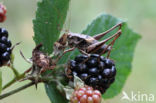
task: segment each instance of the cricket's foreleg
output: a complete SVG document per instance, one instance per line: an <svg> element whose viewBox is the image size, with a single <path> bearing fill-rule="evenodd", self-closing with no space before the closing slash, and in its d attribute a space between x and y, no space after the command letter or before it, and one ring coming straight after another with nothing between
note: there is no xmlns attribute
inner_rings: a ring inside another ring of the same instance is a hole
<svg viewBox="0 0 156 103"><path fill-rule="evenodd" d="M72 51L76 48L74 47L69 49L68 49L64 51L61 57L68 52Z"/></svg>
<svg viewBox="0 0 156 103"><path fill-rule="evenodd" d="M82 62L83 63L84 63L89 60L90 56L90 54L82 50L79 50L81 53L88 56L89 57Z"/></svg>
<svg viewBox="0 0 156 103"><path fill-rule="evenodd" d="M86 52L82 50L78 50L83 54L88 56L90 55Z"/></svg>
<svg viewBox="0 0 156 103"><path fill-rule="evenodd" d="M119 32L118 31L115 35L114 33L115 37L114 38L107 46L104 50L102 50L104 51L99 54L101 55L106 52L109 47L110 47L109 52L108 50L107 58L109 58L112 48L115 42L122 33L120 29Z"/></svg>
<svg viewBox="0 0 156 103"><path fill-rule="evenodd" d="M32 67L29 68L29 69L24 72L24 74L29 73L32 69Z"/></svg>
<svg viewBox="0 0 156 103"><path fill-rule="evenodd" d="M45 67L41 69L39 74L43 73L47 70L53 70L56 66L57 65L53 65L55 66Z"/></svg>
<svg viewBox="0 0 156 103"><path fill-rule="evenodd" d="M57 63L60 58L65 54L68 52L72 51L76 48L74 47L69 49L68 49L63 52L63 54L56 59L55 63Z"/></svg>
<svg viewBox="0 0 156 103"><path fill-rule="evenodd" d="M102 33L95 35L93 38L97 40L101 39L102 37L116 28L119 27L119 31L121 29L122 23L120 23L114 26L110 29Z"/></svg>
<svg viewBox="0 0 156 103"><path fill-rule="evenodd" d="M105 45L106 42L120 34L121 34L121 30L118 30L116 34L115 32L115 34L100 42L95 43L91 45L87 48L87 53L94 53L98 50L104 45ZM109 49L106 47L107 49L104 49L104 52L101 53L103 53L107 51L105 50Z"/></svg>

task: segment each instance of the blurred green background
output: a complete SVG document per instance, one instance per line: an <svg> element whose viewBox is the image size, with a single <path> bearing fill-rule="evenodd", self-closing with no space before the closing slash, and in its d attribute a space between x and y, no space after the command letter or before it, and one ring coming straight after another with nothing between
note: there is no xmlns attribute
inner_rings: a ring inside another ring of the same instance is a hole
<svg viewBox="0 0 156 103"><path fill-rule="evenodd" d="M156 84L155 80L156 76L156 54L155 56L156 50L156 8L155 3L156 5L156 0L71 0L71 6L69 10L69 14L66 25L65 24L65 29L68 29L73 32L81 32L94 18L102 13L108 13L114 16L119 17L127 21L129 25L134 31L139 33L142 35L142 39L139 42L135 51L135 55L134 56L132 72L127 81L123 89L125 91L129 94L133 90L136 94L139 90L142 93L151 94L149 93L156 95ZM15 65L21 73L32 65L26 63L20 55L18 50L21 50L27 58L31 57L31 52L35 45L32 39L33 33L33 29L32 20L35 16L35 13L37 0L0 0L7 8L7 18L6 22L0 25L0 27L6 27L10 34L9 38L12 40L13 44L18 43L16 42L22 41L21 45L17 46L14 51L14 54L16 54ZM0 101L0 103L50 103L50 102L45 92L43 84L39 84L37 91L34 86L5 99ZM14 76L11 71L7 67L1 68L3 75L3 84L7 83ZM112 99L104 101L104 103L124 103L127 101L121 101L122 93ZM26 83L27 81L21 83L17 83L3 92L4 93L11 90L16 88ZM138 102L141 103L146 103L144 102Z"/></svg>

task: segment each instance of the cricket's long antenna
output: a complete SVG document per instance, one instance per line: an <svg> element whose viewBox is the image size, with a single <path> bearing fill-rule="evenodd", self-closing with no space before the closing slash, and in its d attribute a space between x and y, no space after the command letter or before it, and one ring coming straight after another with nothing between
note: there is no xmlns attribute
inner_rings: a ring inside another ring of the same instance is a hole
<svg viewBox="0 0 156 103"><path fill-rule="evenodd" d="M69 15L69 21L68 25L69 29L68 32L71 28L71 12L72 8L71 7L71 2L73 1L70 1L69 4L69 11L68 9Z"/></svg>
<svg viewBox="0 0 156 103"><path fill-rule="evenodd" d="M12 50L18 45L22 43L20 42L19 42L14 45L13 46L11 49Z"/></svg>
<svg viewBox="0 0 156 103"><path fill-rule="evenodd" d="M32 64L31 60L30 59L26 59L21 50L20 53L21 57L22 56L25 61L31 64Z"/></svg>
<svg viewBox="0 0 156 103"><path fill-rule="evenodd" d="M94 36L93 38L97 40L101 39L102 37L116 28L119 27L118 31L119 30L121 29L122 23L120 23L114 26L110 29L104 32Z"/></svg>

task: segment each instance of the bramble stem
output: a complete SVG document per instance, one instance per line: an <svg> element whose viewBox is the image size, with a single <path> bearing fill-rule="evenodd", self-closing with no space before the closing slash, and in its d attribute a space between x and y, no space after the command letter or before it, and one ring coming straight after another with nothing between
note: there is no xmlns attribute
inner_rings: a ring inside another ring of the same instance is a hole
<svg viewBox="0 0 156 103"><path fill-rule="evenodd" d="M10 66L9 64L8 67L11 68L16 78L17 77L19 76L19 73L14 66L14 58L15 58L13 54L11 54Z"/></svg>
<svg viewBox="0 0 156 103"><path fill-rule="evenodd" d="M25 74L25 73L18 75L18 77L15 77L5 85L2 87L2 91L3 90L9 87L17 81L23 78L24 78Z"/></svg>
<svg viewBox="0 0 156 103"><path fill-rule="evenodd" d="M2 91L3 90L9 87L17 81L25 77L25 72L21 74L19 74L17 70L12 66L9 66L13 71L15 75L15 77L5 85L2 87ZM60 65L55 67L57 69L58 68L65 67L65 65L63 64ZM50 75L49 73L48 75ZM47 78L46 77L46 79L47 79Z"/></svg>
<svg viewBox="0 0 156 103"><path fill-rule="evenodd" d="M62 88L63 86L60 82L53 78L55 77L51 76L42 76L44 77L40 77L38 78L38 82L36 83L35 82L31 82L23 86L9 92L4 94L0 95L0 100L12 95L25 89L35 84L37 84L43 82L44 83L53 82L51 81L58 83ZM16 77L4 86L2 89L3 91L5 89L14 83L18 80L23 78L25 75L25 73L22 74L18 76L20 77L16 78ZM36 79L32 77L32 78L29 79L33 81L34 79Z"/></svg>
<svg viewBox="0 0 156 103"><path fill-rule="evenodd" d="M12 53L10 63L8 66L13 72L15 76L14 78L2 87L2 91L3 90L9 87L17 81L23 78L24 78L25 74L25 73L20 74L14 66L14 55Z"/></svg>
<svg viewBox="0 0 156 103"><path fill-rule="evenodd" d="M0 100L1 100L16 93L25 89L35 84L34 82L31 82L27 84L14 90L4 94L0 95Z"/></svg>
<svg viewBox="0 0 156 103"><path fill-rule="evenodd" d="M18 71L17 71L13 65L12 63L9 67L11 68L16 78L17 77L20 75Z"/></svg>
<svg viewBox="0 0 156 103"><path fill-rule="evenodd" d="M35 84L35 82L31 82L23 86L9 92L4 94L0 95L0 100L7 97L12 95L18 92L20 92L20 91L25 89ZM47 83L45 82L55 81L56 83L56 80L53 80L53 77L40 77L38 83L44 82ZM11 83L10 81L10 85L8 82L8 85L4 86L3 89L3 90L15 82L17 81L14 79L13 79Z"/></svg>

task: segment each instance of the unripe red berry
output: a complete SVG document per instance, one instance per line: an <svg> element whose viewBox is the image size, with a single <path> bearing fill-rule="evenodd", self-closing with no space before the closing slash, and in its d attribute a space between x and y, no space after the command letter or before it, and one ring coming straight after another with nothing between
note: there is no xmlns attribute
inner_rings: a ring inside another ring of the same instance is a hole
<svg viewBox="0 0 156 103"><path fill-rule="evenodd" d="M71 102L72 103L101 103L101 95L100 91L96 90L92 90L94 89L92 87L84 86L86 87L79 88L79 89L74 91L70 100Z"/></svg>
<svg viewBox="0 0 156 103"><path fill-rule="evenodd" d="M4 22L6 19L6 11L7 13L6 7L2 4L0 2L0 22Z"/></svg>
<svg viewBox="0 0 156 103"><path fill-rule="evenodd" d="M80 103L87 103L87 95L83 95L80 99Z"/></svg>
<svg viewBox="0 0 156 103"><path fill-rule="evenodd" d="M93 96L92 94L92 96L94 103L100 103L101 101L100 97L99 96L94 94Z"/></svg>
<svg viewBox="0 0 156 103"><path fill-rule="evenodd" d="M92 97L88 97L87 102L88 103L94 103L93 98Z"/></svg>

